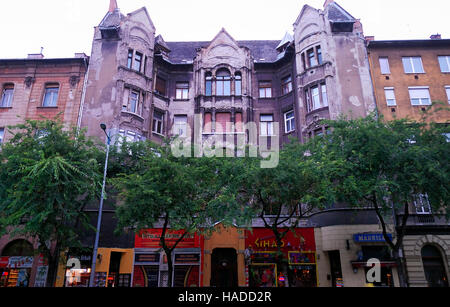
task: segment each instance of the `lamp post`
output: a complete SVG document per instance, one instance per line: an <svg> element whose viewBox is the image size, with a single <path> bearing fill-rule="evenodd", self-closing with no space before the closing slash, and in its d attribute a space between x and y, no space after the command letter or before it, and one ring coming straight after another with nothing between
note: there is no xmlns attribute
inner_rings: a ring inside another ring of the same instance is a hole
<svg viewBox="0 0 450 307"><path fill-rule="evenodd" d="M94 280L95 276L96 266L98 251L99 237L101 225L103 206L105 188L107 172L108 162L109 156L109 152L111 140L110 136L106 133L106 125L102 123L100 126L104 132L107 138L107 143L106 156L104 172L103 182L100 203L98 217L97 225L95 242L94 247L92 263L90 278L89 287L94 287Z"/></svg>

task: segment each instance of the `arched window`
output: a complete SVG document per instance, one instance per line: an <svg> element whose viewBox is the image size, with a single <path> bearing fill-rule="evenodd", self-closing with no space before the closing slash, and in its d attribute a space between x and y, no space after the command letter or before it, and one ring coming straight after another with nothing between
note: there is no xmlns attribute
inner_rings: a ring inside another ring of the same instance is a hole
<svg viewBox="0 0 450 307"><path fill-rule="evenodd" d="M216 79L216 95L219 96L230 96L231 94L231 76L228 70L224 69L222 69L217 72Z"/></svg>
<svg viewBox="0 0 450 307"><path fill-rule="evenodd" d="M241 96L242 94L242 77L240 72L237 72L235 75L235 95L237 96Z"/></svg>
<svg viewBox="0 0 450 307"><path fill-rule="evenodd" d="M425 274L426 279L429 287L448 287L449 285L445 267L444 264L441 253L438 248L432 245L425 245L422 249L421 253Z"/></svg>
<svg viewBox="0 0 450 307"><path fill-rule="evenodd" d="M32 245L32 244L25 240L21 239L17 240L15 240L11 242L4 248L2 252L2 256L33 256L34 254L34 249Z"/></svg>
<svg viewBox="0 0 450 307"><path fill-rule="evenodd" d="M207 72L205 78L205 95L208 96L212 96L212 74L209 72Z"/></svg>

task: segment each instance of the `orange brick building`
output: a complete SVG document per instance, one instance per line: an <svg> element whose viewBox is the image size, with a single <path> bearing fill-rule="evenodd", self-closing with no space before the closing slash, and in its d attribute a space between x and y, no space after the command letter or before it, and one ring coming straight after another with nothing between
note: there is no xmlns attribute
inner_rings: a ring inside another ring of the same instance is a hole
<svg viewBox="0 0 450 307"><path fill-rule="evenodd" d="M450 112L446 110L437 110L443 107L450 107L450 39L441 39L439 35L435 35L429 40L374 41L368 42L368 52L378 111L388 120L396 118L408 118L416 120L420 120L427 109L431 107L432 115L428 118L428 122L447 123L450 118ZM435 103L440 101L442 104Z"/></svg>
<svg viewBox="0 0 450 307"><path fill-rule="evenodd" d="M59 114L66 128L77 125L83 93L84 83L89 58L84 54L75 54L75 58L44 59L41 53L34 55L29 55L27 59L0 59L0 88L1 92L0 103L0 143L5 141L12 136L8 131L7 127L21 123L28 119L40 120L43 116L49 118L54 118Z"/></svg>

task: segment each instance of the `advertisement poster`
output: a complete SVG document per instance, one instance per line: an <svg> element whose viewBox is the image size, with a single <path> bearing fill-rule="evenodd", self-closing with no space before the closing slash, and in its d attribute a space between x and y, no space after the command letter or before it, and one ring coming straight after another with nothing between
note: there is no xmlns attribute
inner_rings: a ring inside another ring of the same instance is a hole
<svg viewBox="0 0 450 307"><path fill-rule="evenodd" d="M39 266L37 269L36 277L35 279L35 283L34 287L46 287L46 283L48 272L48 266Z"/></svg>
<svg viewBox="0 0 450 307"><path fill-rule="evenodd" d="M251 287L277 287L277 273L276 264L265 264L263 265L251 265L249 268L249 281Z"/></svg>

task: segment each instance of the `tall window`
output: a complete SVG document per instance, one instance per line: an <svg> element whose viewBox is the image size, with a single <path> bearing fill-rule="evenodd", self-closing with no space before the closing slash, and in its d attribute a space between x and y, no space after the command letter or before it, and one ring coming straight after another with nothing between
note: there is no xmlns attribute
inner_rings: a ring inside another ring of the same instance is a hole
<svg viewBox="0 0 450 307"><path fill-rule="evenodd" d="M445 88L448 100L449 105L450 103L450 86L446 86Z"/></svg>
<svg viewBox="0 0 450 307"><path fill-rule="evenodd" d="M208 72L205 77L205 95L208 96L212 96L212 74L209 72Z"/></svg>
<svg viewBox="0 0 450 307"><path fill-rule="evenodd" d="M260 118L260 132L261 136L273 136L274 134L273 124L274 120L273 119L273 115L261 115Z"/></svg>
<svg viewBox="0 0 450 307"><path fill-rule="evenodd" d="M424 73L424 71L421 57L403 57L402 59L405 73Z"/></svg>
<svg viewBox="0 0 450 307"><path fill-rule="evenodd" d="M182 137L187 137L187 116L185 115L177 115L174 117L174 121L173 134Z"/></svg>
<svg viewBox="0 0 450 307"><path fill-rule="evenodd" d="M235 96L241 96L242 94L242 77L240 73L239 72L235 74Z"/></svg>
<svg viewBox="0 0 450 307"><path fill-rule="evenodd" d="M259 84L259 97L262 98L272 98L272 85L270 81L260 81Z"/></svg>
<svg viewBox="0 0 450 307"><path fill-rule="evenodd" d="M432 245L426 245L422 248L421 253L422 259L425 276L429 287L448 287L449 285L446 269L444 263L441 252L436 246Z"/></svg>
<svg viewBox="0 0 450 307"><path fill-rule="evenodd" d="M428 87L411 87L410 86L409 91L411 102L411 104L415 106L427 105L431 105L431 100L430 96L429 89Z"/></svg>
<svg viewBox="0 0 450 307"><path fill-rule="evenodd" d="M390 68L389 61L387 57L380 57L379 60L381 72L383 74L390 74Z"/></svg>
<svg viewBox="0 0 450 307"><path fill-rule="evenodd" d="M3 142L4 138L4 128L0 128L0 146Z"/></svg>
<svg viewBox="0 0 450 307"><path fill-rule="evenodd" d="M243 114L239 112L237 113L235 113L235 128L238 133L244 132Z"/></svg>
<svg viewBox="0 0 450 307"><path fill-rule="evenodd" d="M158 94L164 96L166 96L166 80L161 78L162 77L157 76L156 78L155 91Z"/></svg>
<svg viewBox="0 0 450 307"><path fill-rule="evenodd" d="M130 49L128 52L127 63L127 68L132 69L133 56L134 52L134 51Z"/></svg>
<svg viewBox="0 0 450 307"><path fill-rule="evenodd" d="M328 98L326 84L322 83L305 90L306 104L307 112L311 112L318 109L323 108L328 106Z"/></svg>
<svg viewBox="0 0 450 307"><path fill-rule="evenodd" d="M205 113L204 116L204 121L203 132L206 133L212 133L212 114L210 113Z"/></svg>
<svg viewBox="0 0 450 307"><path fill-rule="evenodd" d="M59 85L57 84L47 84L45 88L43 103L43 106L46 107L56 107L57 105L59 90Z"/></svg>
<svg viewBox="0 0 450 307"><path fill-rule="evenodd" d="M216 95L219 96L230 96L231 94L231 76L230 74L227 70L223 69L217 72L216 81Z"/></svg>
<svg viewBox="0 0 450 307"><path fill-rule="evenodd" d="M123 105L122 110L140 115L141 115L141 107L143 103L144 99L144 94L139 91L130 89L125 87L124 92Z"/></svg>
<svg viewBox="0 0 450 307"><path fill-rule="evenodd" d="M189 99L189 83L187 82L177 82L176 85L176 99L182 100L186 100Z"/></svg>
<svg viewBox="0 0 450 307"><path fill-rule="evenodd" d="M137 52L136 51L134 59L133 68L136 71L141 72L143 56L141 53Z"/></svg>
<svg viewBox="0 0 450 307"><path fill-rule="evenodd" d="M11 107L13 98L14 88L14 84L6 84L3 89L0 103L0 107Z"/></svg>
<svg viewBox="0 0 450 307"><path fill-rule="evenodd" d="M282 95L288 94L288 93L292 92L293 88L292 87L292 78L293 77L289 76L283 79L282 80Z"/></svg>
<svg viewBox="0 0 450 307"><path fill-rule="evenodd" d="M383 90L385 90L385 94L386 98L387 106L396 106L396 101L395 97L394 88L390 87L391 88L387 87Z"/></svg>
<svg viewBox="0 0 450 307"><path fill-rule="evenodd" d="M316 47L317 59L319 65L323 64L323 61L321 48L322 47L318 46Z"/></svg>
<svg viewBox="0 0 450 307"><path fill-rule="evenodd" d="M285 126L285 132L288 133L295 131L295 115L293 110L284 114Z"/></svg>
<svg viewBox="0 0 450 307"><path fill-rule="evenodd" d="M153 126L152 130L154 133L162 135L163 134L164 124L163 125L164 119L164 113L159 111L156 111L155 109L153 116Z"/></svg>
<svg viewBox="0 0 450 307"><path fill-rule="evenodd" d="M431 214L431 208L427 194L419 194L414 196L414 204L416 211L417 214Z"/></svg>
<svg viewBox="0 0 450 307"><path fill-rule="evenodd" d="M314 49L315 48L312 48L308 50L306 54L307 54L308 66L309 67L317 66L318 64L318 60L317 62L316 55Z"/></svg>
<svg viewBox="0 0 450 307"><path fill-rule="evenodd" d="M439 56L438 58L441 70L441 72L446 73L450 72L450 56Z"/></svg>

